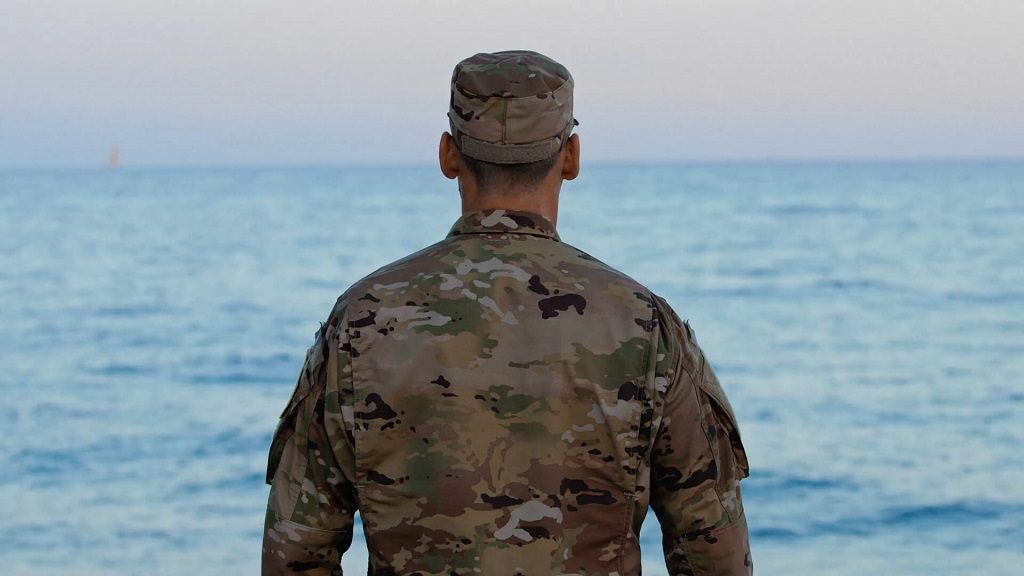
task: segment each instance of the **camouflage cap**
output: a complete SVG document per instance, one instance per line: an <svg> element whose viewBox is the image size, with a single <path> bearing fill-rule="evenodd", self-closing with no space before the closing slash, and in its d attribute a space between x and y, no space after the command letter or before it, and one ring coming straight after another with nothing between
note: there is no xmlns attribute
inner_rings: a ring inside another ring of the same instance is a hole
<svg viewBox="0 0 1024 576"><path fill-rule="evenodd" d="M504 51L491 54L480 53L464 60L455 67L452 78L450 108L448 113L452 134L461 153L477 159L498 164L515 164L533 162L549 158L558 152L577 123L573 117L573 78L565 67L544 55L529 51Z"/></svg>

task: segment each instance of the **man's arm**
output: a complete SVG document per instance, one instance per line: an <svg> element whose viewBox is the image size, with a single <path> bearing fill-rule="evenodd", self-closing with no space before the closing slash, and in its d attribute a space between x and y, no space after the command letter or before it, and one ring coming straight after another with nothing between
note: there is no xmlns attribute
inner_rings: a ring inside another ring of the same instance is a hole
<svg viewBox="0 0 1024 576"><path fill-rule="evenodd" d="M344 307L339 305L325 326L318 332L316 342L308 352L293 395L282 416L271 447L267 479L271 487L264 528L262 570L264 576L299 574L314 576L341 575L340 558L351 544L356 503L353 486L338 459L350 461L351 447L345 432L337 426L338 418L335 412L340 409L338 380L343 371L339 365L347 363L347 355L339 350L337 324L343 316Z"/></svg>
<svg viewBox="0 0 1024 576"><path fill-rule="evenodd" d="M748 475L748 466L733 412L710 365L697 345L688 326L679 320L665 302L658 299L662 322L662 346L658 372L669 382L664 392L662 417L652 454L652 491L651 504L662 526L664 553L669 574L700 576L736 576L753 574L749 540L740 491L740 479Z"/></svg>

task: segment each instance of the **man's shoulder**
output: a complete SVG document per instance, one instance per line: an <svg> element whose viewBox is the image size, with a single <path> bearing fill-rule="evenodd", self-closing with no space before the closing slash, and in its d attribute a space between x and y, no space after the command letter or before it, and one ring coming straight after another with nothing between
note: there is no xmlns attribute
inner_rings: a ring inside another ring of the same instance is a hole
<svg viewBox="0 0 1024 576"><path fill-rule="evenodd" d="M574 258L587 264L594 272L594 274L598 274L625 286L630 286L647 295L653 297L651 290L643 283L626 273L583 250L570 244L563 244L567 250L571 250L575 254Z"/></svg>
<svg viewBox="0 0 1024 576"><path fill-rule="evenodd" d="M442 240L382 266L355 282L339 297L339 301L350 301L353 297L358 298L368 292L399 283L409 285L437 273L437 263L443 256L447 240Z"/></svg>

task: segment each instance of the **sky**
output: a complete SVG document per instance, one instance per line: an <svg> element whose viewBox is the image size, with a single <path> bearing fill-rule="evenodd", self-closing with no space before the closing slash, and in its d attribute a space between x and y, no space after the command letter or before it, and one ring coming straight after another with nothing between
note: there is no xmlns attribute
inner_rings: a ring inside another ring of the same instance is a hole
<svg viewBox="0 0 1024 576"><path fill-rule="evenodd" d="M124 166L425 164L436 162L438 137L445 130L450 74L456 62L479 51L536 49L566 65L574 75L583 161L677 161L834 159L1024 158L1024 0L934 0L550 1L378 0L0 0L0 167L106 166L110 149L117 145Z"/></svg>

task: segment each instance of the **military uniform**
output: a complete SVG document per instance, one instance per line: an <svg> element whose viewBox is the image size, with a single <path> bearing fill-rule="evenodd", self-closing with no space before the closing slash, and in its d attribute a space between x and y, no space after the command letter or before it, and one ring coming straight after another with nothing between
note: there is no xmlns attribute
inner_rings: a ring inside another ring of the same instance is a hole
<svg viewBox="0 0 1024 576"><path fill-rule="evenodd" d="M464 214L444 240L372 274L343 293L308 353L295 390L274 436L267 479L271 486L263 547L265 574L340 574L339 559L351 543L354 513L361 512L372 574L640 574L639 532L649 506L662 526L665 559L670 574L719 575L752 573L739 481L749 470L730 404L689 328L664 301L637 282L560 240L551 222L535 214L500 210Z"/></svg>

